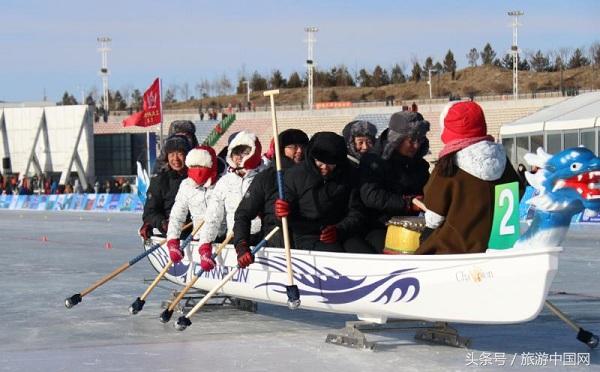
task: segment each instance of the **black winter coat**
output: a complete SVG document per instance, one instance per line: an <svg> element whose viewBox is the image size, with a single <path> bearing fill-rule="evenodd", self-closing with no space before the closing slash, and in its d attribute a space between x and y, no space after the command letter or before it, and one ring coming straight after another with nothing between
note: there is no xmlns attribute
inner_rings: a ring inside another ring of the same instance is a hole
<svg viewBox="0 0 600 372"><path fill-rule="evenodd" d="M163 231L163 221L168 221L171 209L174 204L175 200L180 184L187 176L185 173L181 174L172 170L168 170L160 173L152 177L150 183L146 196L146 202L144 206L143 219L144 223L149 223L155 228L159 229L165 235L167 231ZM187 220L189 223L189 212Z"/></svg>
<svg viewBox="0 0 600 372"><path fill-rule="evenodd" d="M387 161L374 154L366 154L361 158L360 167L360 198L365 207L370 229L385 228L385 223L393 216L409 215L410 200L403 197L408 196L423 195L423 189L429 178L429 163L422 158L408 158L395 153Z"/></svg>
<svg viewBox="0 0 600 372"><path fill-rule="evenodd" d="M286 171L284 175L286 198L290 205L289 225L295 237L300 237L308 235L319 236L322 229L329 225L336 225L339 240L343 240L358 233L364 224L363 208L361 204L356 181L358 178L355 170L348 161L338 165L327 180L323 178L310 157L302 163Z"/></svg>
<svg viewBox="0 0 600 372"><path fill-rule="evenodd" d="M278 198L277 173L274 161L268 168L257 174L240 203L235 213L234 231L234 244L237 245L242 239L250 243L250 231L251 221L259 215L261 219L261 235L264 236L277 226L281 227L281 221L275 216L274 207L275 200ZM278 233L273 236L269 242L269 246L279 247L283 247L283 236L280 230ZM282 169L286 170L294 166L294 161L282 155L281 159Z"/></svg>

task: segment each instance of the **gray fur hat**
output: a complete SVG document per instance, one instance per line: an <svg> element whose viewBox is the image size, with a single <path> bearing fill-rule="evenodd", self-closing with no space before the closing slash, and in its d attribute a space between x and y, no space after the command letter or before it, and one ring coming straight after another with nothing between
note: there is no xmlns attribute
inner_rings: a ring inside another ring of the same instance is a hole
<svg viewBox="0 0 600 372"><path fill-rule="evenodd" d="M382 154L383 159L389 159L397 147L405 138L420 139L424 139L427 133L430 129L430 124L419 112L402 111L393 114L390 119L387 136L387 142L384 147ZM428 142L424 141L427 145L424 154L426 154L428 150Z"/></svg>
<svg viewBox="0 0 600 372"><path fill-rule="evenodd" d="M364 120L354 120L346 125L342 131L342 135L346 143L347 149L349 154L356 158L360 160L361 154L356 151L353 141L355 137L369 137L375 143L377 131L377 127L372 123L368 121Z"/></svg>
<svg viewBox="0 0 600 372"><path fill-rule="evenodd" d="M196 128L193 122L189 120L176 120L171 123L168 134L170 136L177 133L186 133L190 134L195 135L196 131Z"/></svg>

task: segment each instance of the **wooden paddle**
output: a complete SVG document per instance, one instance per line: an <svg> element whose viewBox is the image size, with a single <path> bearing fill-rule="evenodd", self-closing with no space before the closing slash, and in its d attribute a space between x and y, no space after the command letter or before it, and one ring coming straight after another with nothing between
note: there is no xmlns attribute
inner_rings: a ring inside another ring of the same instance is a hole
<svg viewBox="0 0 600 372"><path fill-rule="evenodd" d="M288 307L293 310L299 307L301 303L299 289L294 283L293 270L291 262L291 248L288 225L287 217L281 218L283 234L288 278L289 285L286 286L286 291L288 298ZM285 199L283 181L283 175L281 163L281 156L279 143L278 130L274 97L275 95L279 94L279 90L270 90L263 93L264 96L269 96L271 106L272 126L276 165L277 175L277 181L279 198L283 200Z"/></svg>
<svg viewBox="0 0 600 372"><path fill-rule="evenodd" d="M129 308L129 312L132 314L136 314L143 309L144 304L147 297L156 286L173 264L173 260L169 259L165 266L159 273L150 285L141 296L136 299ZM197 233L204 223L204 221L200 221L198 225L187 238L186 238L181 246L182 251L187 247L193 238L193 236Z"/></svg>
<svg viewBox="0 0 600 372"><path fill-rule="evenodd" d="M177 305L185 295L194 285L200 277L204 272L202 269L197 275L193 275L190 280L184 288L170 304L167 309L166 309L161 313L160 318L161 322L166 323L170 320L174 310ZM224 241L219 245L217 249L212 256L213 260L217 257L224 248L231 240L233 237L233 233L229 233Z"/></svg>
<svg viewBox="0 0 600 372"><path fill-rule="evenodd" d="M192 316L210 300L215 293L221 289L224 285L228 283L239 270L240 266L239 265L234 269L232 270L210 291L184 316L180 317L175 325L175 328L180 331L182 331L192 324L190 317ZM275 227L271 232L252 249L252 254L254 255L267 244L268 240L279 230L279 227Z"/></svg>
<svg viewBox="0 0 600 372"><path fill-rule="evenodd" d="M113 271L92 285L81 292L73 295L65 299L65 306L69 309L73 307L82 301L82 298L93 291L97 288L109 281L145 257L146 257L155 251L167 242L167 239L163 239L163 240L153 246L144 252L135 257L129 261L123 264ZM184 226L182 230L186 229L192 226L192 223L189 223Z"/></svg>

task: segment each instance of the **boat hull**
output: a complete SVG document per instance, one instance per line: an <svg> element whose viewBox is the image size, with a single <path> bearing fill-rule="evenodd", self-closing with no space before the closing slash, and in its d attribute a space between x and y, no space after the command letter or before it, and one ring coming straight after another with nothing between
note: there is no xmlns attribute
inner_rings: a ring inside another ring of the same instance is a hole
<svg viewBox="0 0 600 372"><path fill-rule="evenodd" d="M295 284L299 287L303 309L358 315L360 318L382 323L391 318L487 324L503 324L524 322L535 318L541 310L558 267L558 255L563 248L551 247L523 250L491 251L487 253L425 256L409 255L377 255L317 252L294 250L292 256ZM255 301L287 306L286 286L288 279L285 263L285 251L281 248L265 248L256 254L256 262L245 269L240 269L221 290L223 294ZM236 268L236 251L230 245L216 258L217 266L212 272L202 274L194 287L208 291L217 285L223 277ZM184 286L192 277L194 266L188 259L191 253L197 261L197 247L193 244L186 249L186 258L167 272L165 279ZM167 250L162 247L148 256L153 267L159 272L169 260Z"/></svg>

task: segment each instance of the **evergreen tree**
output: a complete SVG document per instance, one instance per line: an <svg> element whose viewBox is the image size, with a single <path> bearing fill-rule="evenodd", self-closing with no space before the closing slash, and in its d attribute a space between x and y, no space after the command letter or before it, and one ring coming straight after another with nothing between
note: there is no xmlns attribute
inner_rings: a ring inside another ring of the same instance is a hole
<svg viewBox="0 0 600 372"><path fill-rule="evenodd" d="M571 58L568 63L568 67L569 69L582 67L590 64L589 60L584 56L580 48L577 48L574 52Z"/></svg>
<svg viewBox="0 0 600 372"><path fill-rule="evenodd" d="M262 78L261 74L256 71L255 71L252 76L250 80L250 85L252 90L255 91L262 91L267 90L267 81L263 76Z"/></svg>
<svg viewBox="0 0 600 372"><path fill-rule="evenodd" d="M335 86L354 86L355 84L351 74L349 72L346 66L342 64L342 65L338 66L338 67L335 73Z"/></svg>
<svg viewBox="0 0 600 372"><path fill-rule="evenodd" d="M418 61L415 61L411 72L411 80L415 82L419 82L421 80L422 70L422 69Z"/></svg>
<svg viewBox="0 0 600 372"><path fill-rule="evenodd" d="M375 87L379 87L383 85L383 69L378 65L377 64L373 71L372 78L372 84L371 86Z"/></svg>
<svg viewBox="0 0 600 372"><path fill-rule="evenodd" d="M457 66L454 56L450 49L449 49L444 59L444 72L451 72L452 80L456 79L455 78L455 74Z"/></svg>
<svg viewBox="0 0 600 372"><path fill-rule="evenodd" d="M86 98L85 100L85 104L91 106L95 106L95 101L92 95L93 94L89 94Z"/></svg>
<svg viewBox="0 0 600 372"><path fill-rule="evenodd" d="M271 88L273 89L284 88L288 85L286 80L278 69L276 69L272 74L270 81Z"/></svg>
<svg viewBox="0 0 600 372"><path fill-rule="evenodd" d="M406 78L403 72L401 67L397 64L396 64L392 67L391 74L391 83L394 84L401 84L406 82Z"/></svg>
<svg viewBox="0 0 600 372"><path fill-rule="evenodd" d="M111 107L112 106L114 110L124 110L127 108L127 104L123 97L122 96L119 90L117 90L111 103Z"/></svg>
<svg viewBox="0 0 600 372"><path fill-rule="evenodd" d="M74 96L69 94L66 90L64 94L63 93L62 102L61 100L62 105L77 105L78 103Z"/></svg>
<svg viewBox="0 0 600 372"><path fill-rule="evenodd" d="M297 72L293 72L289 77L288 82L288 88L298 88L302 87L302 81L298 73Z"/></svg>
<svg viewBox="0 0 600 372"><path fill-rule="evenodd" d="M533 70L537 72L542 72L551 70L550 65L549 58L544 55L541 51L542 50L538 50L534 55L530 57L529 62L530 65Z"/></svg>
<svg viewBox="0 0 600 372"><path fill-rule="evenodd" d="M482 62L482 64L487 65L492 65L496 56L496 53L492 48L489 42L484 47L483 51L480 54Z"/></svg>
<svg viewBox="0 0 600 372"><path fill-rule="evenodd" d="M423 71L428 71L429 69L433 69L433 61L431 57L427 57L427 58L424 63L423 67Z"/></svg>
<svg viewBox="0 0 600 372"><path fill-rule="evenodd" d="M134 89L134 90L131 95L132 103L132 108L133 108L137 111L141 110L142 106L142 99L143 101L142 95L139 89Z"/></svg>
<svg viewBox="0 0 600 372"><path fill-rule="evenodd" d="M472 48L466 56L470 67L476 67L477 65L477 61L479 57L479 54L476 48Z"/></svg>
<svg viewBox="0 0 600 372"><path fill-rule="evenodd" d="M436 62L436 65L435 63L434 68L435 70L440 72L443 71L443 67L441 63L440 62Z"/></svg>
<svg viewBox="0 0 600 372"><path fill-rule="evenodd" d="M361 87L368 87L372 86L372 77L366 69L362 68L359 72L359 75L357 79Z"/></svg>
<svg viewBox="0 0 600 372"><path fill-rule="evenodd" d="M236 87L236 94L245 94L246 92L247 87L245 81L246 83L246 79L243 76L238 79L238 83Z"/></svg>

